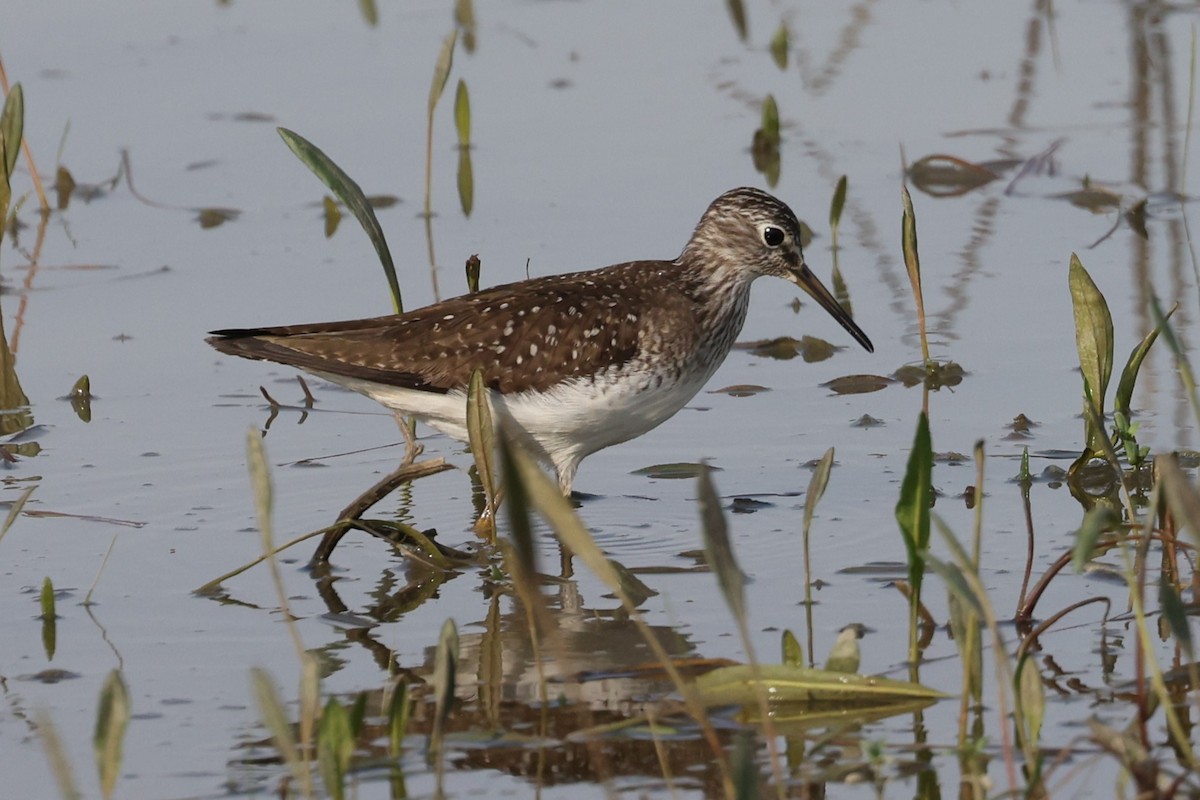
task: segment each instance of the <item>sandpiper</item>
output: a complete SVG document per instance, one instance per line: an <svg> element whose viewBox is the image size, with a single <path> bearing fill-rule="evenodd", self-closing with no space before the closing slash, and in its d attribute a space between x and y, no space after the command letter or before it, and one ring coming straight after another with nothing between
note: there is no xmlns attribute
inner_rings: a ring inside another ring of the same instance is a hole
<svg viewBox="0 0 1200 800"><path fill-rule="evenodd" d="M750 187L722 193L706 210L680 256L672 261L634 261L593 270L527 280L452 299L403 314L348 321L213 331L209 343L223 353L293 366L366 395L400 414L412 415L455 439L467 440L465 390L473 370L481 369L494 410L517 424L555 470L560 490L569 495L579 463L588 455L646 433L670 418L698 393L727 356L746 319L752 281L763 275L787 279L806 291L868 351L874 351L870 340L804 263L798 220L788 206L770 194Z"/></svg>

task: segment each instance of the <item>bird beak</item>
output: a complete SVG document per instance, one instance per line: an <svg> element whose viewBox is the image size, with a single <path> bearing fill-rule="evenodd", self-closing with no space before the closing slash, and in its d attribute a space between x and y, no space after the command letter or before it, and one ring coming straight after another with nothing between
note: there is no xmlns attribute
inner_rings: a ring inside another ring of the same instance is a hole
<svg viewBox="0 0 1200 800"><path fill-rule="evenodd" d="M871 341L829 291L802 261L798 266L788 268L786 277L806 292L840 324L862 346L870 353L874 350Z"/></svg>

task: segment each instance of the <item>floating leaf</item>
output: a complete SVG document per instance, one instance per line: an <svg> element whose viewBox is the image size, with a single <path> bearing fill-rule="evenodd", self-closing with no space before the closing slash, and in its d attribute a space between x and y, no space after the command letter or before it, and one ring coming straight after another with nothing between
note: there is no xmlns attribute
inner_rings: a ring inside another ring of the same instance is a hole
<svg viewBox="0 0 1200 800"><path fill-rule="evenodd" d="M871 393L883 389L895 381L887 377L867 374L857 374L836 378L820 385L839 395Z"/></svg>
<svg viewBox="0 0 1200 800"><path fill-rule="evenodd" d="M758 340L736 344L735 348L741 350L749 350L756 356L781 360L788 360L799 356L807 363L817 363L828 359L837 351L842 349L821 338L806 335L798 339L787 336L778 337L771 339Z"/></svg>
<svg viewBox="0 0 1200 800"><path fill-rule="evenodd" d="M379 257L391 292L396 313L402 313L403 305L395 267L382 230L374 211L368 202L360 186L320 149L300 135L281 126L277 131L291 150L338 198L355 217L366 232Z"/></svg>
<svg viewBox="0 0 1200 800"><path fill-rule="evenodd" d="M708 394L725 394L737 398L750 397L761 393L771 391L768 387L758 385L746 384L736 384L709 391Z"/></svg>
<svg viewBox="0 0 1200 800"><path fill-rule="evenodd" d="M876 705L908 699L938 699L947 695L920 684L874 676L865 676L782 665L741 665L719 668L700 676L695 683L705 705L756 705L764 689L773 703L795 702L800 703L824 701L847 705Z"/></svg>
<svg viewBox="0 0 1200 800"><path fill-rule="evenodd" d="M94 752L103 797L107 799L112 797L121 768L123 740L130 717L128 692L119 671L113 669L106 679L101 691L93 739Z"/></svg>
<svg viewBox="0 0 1200 800"><path fill-rule="evenodd" d="M999 174L987 165L973 163L951 155L935 154L920 159L909 168L906 174L916 187L927 194L937 197L948 197L959 196L999 178Z"/></svg>
<svg viewBox="0 0 1200 800"><path fill-rule="evenodd" d="M240 215L240 211L234 209L214 207L198 209L196 218L202 229L211 229L219 226L227 222L236 220Z"/></svg>
<svg viewBox="0 0 1200 800"><path fill-rule="evenodd" d="M702 468L701 464L689 462L678 462L653 465L635 470L631 474L644 476L654 479L690 479L698 476ZM719 467L708 467L714 471L720 471Z"/></svg>

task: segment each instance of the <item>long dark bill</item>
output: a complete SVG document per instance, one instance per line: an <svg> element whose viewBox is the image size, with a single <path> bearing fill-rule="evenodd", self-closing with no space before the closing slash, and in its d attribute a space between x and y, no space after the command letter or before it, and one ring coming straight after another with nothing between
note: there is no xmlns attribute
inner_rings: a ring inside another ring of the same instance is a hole
<svg viewBox="0 0 1200 800"><path fill-rule="evenodd" d="M786 277L808 294L838 322L862 346L869 352L873 352L873 346L870 340L828 290L805 264L801 263L798 267L789 269Z"/></svg>

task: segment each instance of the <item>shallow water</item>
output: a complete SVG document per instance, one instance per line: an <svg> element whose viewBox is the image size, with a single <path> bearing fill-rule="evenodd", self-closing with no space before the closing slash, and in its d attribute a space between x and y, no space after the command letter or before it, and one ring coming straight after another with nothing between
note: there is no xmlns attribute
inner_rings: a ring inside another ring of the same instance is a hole
<svg viewBox="0 0 1200 800"><path fill-rule="evenodd" d="M835 395L821 384L850 373L888 374L921 356L899 239L901 162L940 152L975 161L1029 159L1052 148L1054 169L1022 175L1019 166L963 197L938 198L914 189L933 357L963 364L967 378L929 400L935 451L969 454L978 439L987 445L985 581L1003 614L1015 604L1026 547L1016 459L1028 445L1035 474L1081 450L1080 388L1066 266L1078 251L1115 315L1118 364L1151 325L1140 288L1148 280L1165 303L1179 302L1175 330L1192 339L1198 292L1183 222L1194 210L1169 198L1197 184L1197 158L1183 159L1193 14L1149 4L1058 2L1050 19L1034 3L747 3L748 37L742 42L723 3L495 3L479 8L476 50L460 49L435 123L432 246L421 218L427 90L438 47L454 23L444 2L381 8L374 27L352 5L190 2L150 16L141 3L10 2L0 39L7 76L25 87L27 138L45 180L52 180L56 149L79 184L100 184L117 173L126 150L138 198L125 181L89 202L77 194L38 237L31 197L0 251L4 323L42 452L6 466L8 500L36 482L29 510L80 516L22 517L0 544L0 772L14 797L54 793L32 718L46 710L57 725L81 788L96 797L90 740L100 684L112 668L122 669L134 705L118 794L150 797L217 796L244 789L273 794L283 767L246 765L242 743L266 739L249 691L249 669L264 666L291 699L299 672L267 570L259 568L226 583L231 603L196 597L192 590L261 551L244 460L244 436L269 416L259 385L285 404L303 402L291 370L221 357L202 342L207 329L387 314L391 305L372 248L351 218L324 238L320 186L273 132L281 124L317 143L371 193L402 199L380 212L410 309L434 300L428 253L434 251L442 297L463 291L462 261L479 252L485 285L639 258L673 258L710 199L733 185L767 186L748 153L766 92L776 96L783 124L780 195L818 232L806 259L823 280L830 280L829 200L841 174L850 178L837 258L858 320L877 346L869 356L808 301L794 314L792 286L760 280L742 340L817 335L845 348L823 363L772 360L735 350L708 389L748 383L771 388L746 398L706 392L656 432L587 459L575 483L588 496L580 512L609 556L634 569L693 568L700 537L694 483L633 474L645 465L710 459L721 496L762 499L754 512L729 515L760 656L775 658L780 628L804 628L800 524L810 462L834 446L838 463L814 521L814 573L824 581L813 616L818 654L848 621L867 623L862 671L900 674L908 612L894 587L844 569L905 559L893 513L922 395L897 383L873 394ZM313 381L317 413L281 412L265 438L276 481L275 528L280 539L319 528L402 456L394 421L367 400ZM383 686L380 651L423 673L444 619L455 618L466 642L488 613L486 574L467 570L418 607L386 613L366 635L334 617L306 572L307 543L283 572L305 646L323 654L326 692L346 693ZM658 594L644 605L651 625L675 628L683 653L745 658L710 573L644 574ZM1132 656L1103 669L1096 612L1083 610L1044 644L1080 685L1049 709L1045 744L1062 748L1078 733L1090 690L1132 679ZM377 508L458 545L472 541L471 482L459 469L421 480ZM1143 441L1158 451L1196 447L1195 424L1166 349L1146 360L1134 399ZM337 549L338 595L350 612L364 616L405 577L405 561L381 543L354 533ZM1038 482L1031 491L1039 543L1035 577L1066 548L1083 512L1065 489ZM452 102L458 77L470 87L475 195L469 218L458 207ZM1059 197L1089 180L1115 190L1125 207L1149 196L1146 240L1122 223L1112 210L1094 214ZM557 607L564 627L582 628L616 602L582 569ZM938 512L964 538L974 517L959 497L975 468L937 464ZM532 782L465 765L448 776L450 793L530 794ZM1062 576L1039 607L1051 611L1090 594L1110 594L1123 609L1123 589L1093 578ZM582 639L579 653L615 667L640 650L628 629ZM952 641L937 635L921 680L951 692L960 685ZM44 654L36 598L46 576L62 592L54 660ZM1116 762L1096 759L1068 780L1073 791L1113 785ZM952 745L958 703L943 703L925 713L937 745ZM86 373L97 397L86 425L60 398ZM791 61L780 71L766 49L781 20L792 32ZM418 756L404 760L410 793L429 794L434 780ZM462 445L424 431L426 450L468 467ZM869 740L911 741L909 716L873 726ZM198 208L236 208L237 219L205 230ZM958 766L950 755L935 762L944 791L954 791ZM939 621L947 618L942 588L932 580L925 598ZM1039 423L1027 440L1007 438L1018 413ZM513 636L511 675L529 672L528 653ZM78 675L50 685L32 677L51 667ZM81 604L115 535L89 611ZM385 796L387 783L366 778L359 796ZM888 792L909 796L913 779L895 778ZM15 190L30 187L22 160ZM1006 786L998 760L989 775Z"/></svg>

